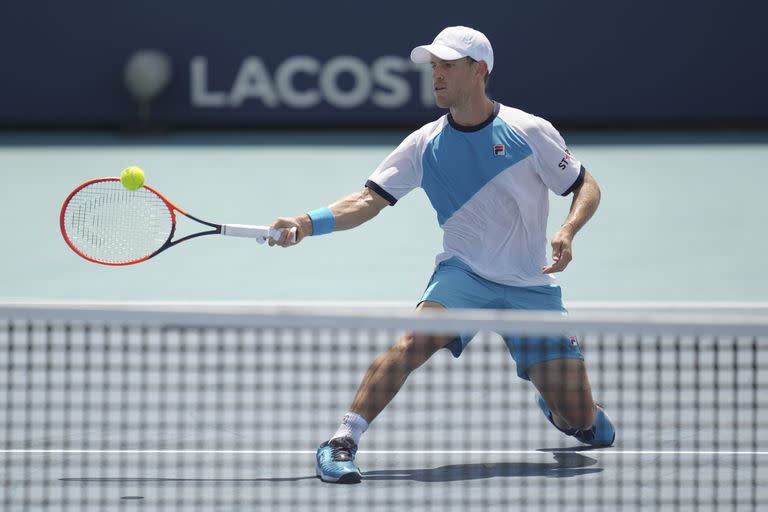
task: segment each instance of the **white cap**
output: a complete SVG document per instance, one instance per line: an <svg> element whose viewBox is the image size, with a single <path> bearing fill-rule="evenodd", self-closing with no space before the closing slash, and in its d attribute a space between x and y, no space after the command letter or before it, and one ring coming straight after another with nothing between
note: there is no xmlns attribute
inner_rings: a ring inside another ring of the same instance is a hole
<svg viewBox="0 0 768 512"><path fill-rule="evenodd" d="M444 60L454 60L469 56L476 61L486 61L490 74L494 63L493 52L490 42L484 34L471 28L462 26L447 27L437 35L432 44L419 46L413 49L410 55L412 62L421 64L429 63L432 55Z"/></svg>

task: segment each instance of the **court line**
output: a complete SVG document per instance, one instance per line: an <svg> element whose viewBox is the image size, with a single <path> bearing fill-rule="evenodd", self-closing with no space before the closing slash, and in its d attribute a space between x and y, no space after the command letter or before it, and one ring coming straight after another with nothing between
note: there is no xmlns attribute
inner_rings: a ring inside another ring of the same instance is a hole
<svg viewBox="0 0 768 512"><path fill-rule="evenodd" d="M700 450L573 450L566 448L562 449L534 450L360 450L358 454L397 455L510 455L533 454L545 454L557 452L569 452L582 454L607 455L709 455L722 456L768 456L768 451L722 451ZM314 455L316 451L302 450L107 450L85 449L2 449L0 454L123 454L127 455L146 454L191 454L254 455Z"/></svg>

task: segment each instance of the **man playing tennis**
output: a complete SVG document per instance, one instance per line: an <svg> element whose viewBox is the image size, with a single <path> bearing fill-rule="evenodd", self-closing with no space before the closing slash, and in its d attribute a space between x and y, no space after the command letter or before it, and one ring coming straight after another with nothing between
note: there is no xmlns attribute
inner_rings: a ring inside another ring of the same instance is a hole
<svg viewBox="0 0 768 512"><path fill-rule="evenodd" d="M485 308L565 311L559 289L550 274L564 270L572 258L572 238L597 210L601 192L596 182L566 147L563 138L548 121L488 99L485 89L494 61L491 45L482 33L466 27L446 27L431 44L414 48L410 58L417 63L431 63L436 105L449 110L447 114L411 133L373 172L363 189L328 206L294 217L277 219L273 228L296 228L296 242L289 240L288 230L270 245L289 246L305 238L360 226L417 187L424 188L444 232L444 251L437 258L437 266L416 309L441 308ZM601 407L595 404L582 355L575 337L550 337L531 348L516 337L505 338L520 377L531 381L538 391L537 402L549 421L564 433L592 446L610 446L615 438L614 426ZM325 482L356 483L362 478L354 459L362 433L393 398L411 372L428 360L438 349L447 348L458 358L471 337L454 338L407 334L374 361L365 374L352 403L337 432L317 450L317 474ZM574 195L566 221L552 239L552 263L547 265L546 246L549 189L561 196Z"/></svg>

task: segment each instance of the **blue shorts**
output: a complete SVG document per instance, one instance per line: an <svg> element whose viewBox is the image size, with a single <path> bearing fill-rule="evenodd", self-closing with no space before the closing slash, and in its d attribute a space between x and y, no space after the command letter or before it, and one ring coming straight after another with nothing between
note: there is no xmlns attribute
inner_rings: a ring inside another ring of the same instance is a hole
<svg viewBox="0 0 768 512"><path fill-rule="evenodd" d="M556 285L546 286L518 287L504 285L487 280L477 275L462 261L455 257L438 264L420 301L431 301L450 308L536 310L559 311L566 316L567 312L563 304L560 287ZM544 361L567 358L584 359L575 336L557 336L537 338L504 337L506 345L516 364L518 376L530 381L527 371L531 366ZM458 358L474 335L462 335L452 340L445 346Z"/></svg>

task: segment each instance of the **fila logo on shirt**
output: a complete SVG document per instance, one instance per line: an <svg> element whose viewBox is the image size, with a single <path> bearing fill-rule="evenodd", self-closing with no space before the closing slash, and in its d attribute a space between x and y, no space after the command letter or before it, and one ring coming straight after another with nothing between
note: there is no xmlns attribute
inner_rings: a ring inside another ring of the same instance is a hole
<svg viewBox="0 0 768 512"><path fill-rule="evenodd" d="M506 154L505 150L505 146L501 144L496 144L498 145L494 145L493 150L494 156L505 156Z"/></svg>
<svg viewBox="0 0 768 512"><path fill-rule="evenodd" d="M578 342L576 337L574 336L569 336L569 340L571 345L575 347L578 347Z"/></svg>
<svg viewBox="0 0 768 512"><path fill-rule="evenodd" d="M566 153L559 163L558 166L561 170L565 170L568 162L572 157L569 150L566 149Z"/></svg>

